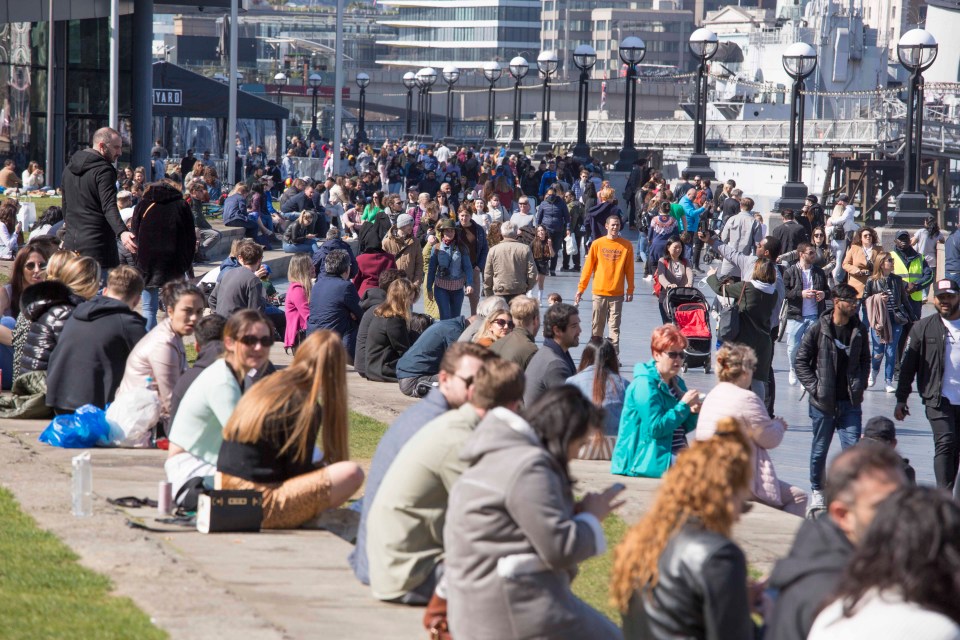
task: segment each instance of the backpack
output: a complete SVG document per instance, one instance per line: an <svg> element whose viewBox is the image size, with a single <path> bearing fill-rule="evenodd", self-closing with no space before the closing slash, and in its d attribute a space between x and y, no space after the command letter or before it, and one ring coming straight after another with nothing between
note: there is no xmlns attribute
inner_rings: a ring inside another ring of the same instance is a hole
<svg viewBox="0 0 960 640"><path fill-rule="evenodd" d="M659 298L662 288L662 286L659 280L655 270L654 274L653 285L653 294ZM658 264L661 263L668 267L669 267L669 261L665 258L661 258Z"/></svg>

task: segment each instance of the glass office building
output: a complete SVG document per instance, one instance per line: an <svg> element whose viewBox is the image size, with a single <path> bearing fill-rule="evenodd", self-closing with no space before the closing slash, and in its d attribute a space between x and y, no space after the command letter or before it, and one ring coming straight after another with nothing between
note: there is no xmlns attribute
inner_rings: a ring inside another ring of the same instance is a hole
<svg viewBox="0 0 960 640"><path fill-rule="evenodd" d="M396 11L378 20L380 24L398 29L396 38L377 41L389 47L391 54L376 61L385 66L418 68L428 66L439 68L452 64L463 69L482 68L483 64L492 60L506 62L520 54L533 61L540 49L540 0L470 0L464 3L453 0L380 0L379 5Z"/></svg>

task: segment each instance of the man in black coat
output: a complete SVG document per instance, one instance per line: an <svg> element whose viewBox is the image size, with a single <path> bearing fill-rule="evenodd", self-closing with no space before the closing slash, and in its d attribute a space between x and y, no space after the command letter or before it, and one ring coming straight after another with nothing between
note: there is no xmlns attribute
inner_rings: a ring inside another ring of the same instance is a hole
<svg viewBox="0 0 960 640"><path fill-rule="evenodd" d="M120 264L117 243L118 238L131 253L136 253L137 247L134 234L127 229L120 216L117 204L117 175L114 163L121 153L121 137L117 131L105 126L94 133L91 149L78 151L71 158L63 175L62 183L64 220L65 224L64 248L96 259L105 270Z"/></svg>
<svg viewBox="0 0 960 640"><path fill-rule="evenodd" d="M143 279L134 267L120 266L111 271L103 294L80 304L65 324L51 356L47 370L47 387L46 404L60 413L69 413L86 404L93 404L101 408L112 401L123 377L127 358L138 341L146 334L144 318L136 311L144 285Z"/></svg>
<svg viewBox="0 0 960 640"><path fill-rule="evenodd" d="M793 251L803 242L810 242L810 235L800 223L796 221L794 211L790 209L784 209L782 212L783 223L774 229L770 234L779 240L781 249L781 254Z"/></svg>
<svg viewBox="0 0 960 640"><path fill-rule="evenodd" d="M822 517L807 521L800 527L789 554L775 565L769 580L769 587L777 592L774 608L767 625L766 636L778 640L806 640L820 607L829 601L842 573L873 518L877 505L906 483L899 457L890 446L868 441L860 443L837 456L829 468L826 484L826 512Z"/></svg>

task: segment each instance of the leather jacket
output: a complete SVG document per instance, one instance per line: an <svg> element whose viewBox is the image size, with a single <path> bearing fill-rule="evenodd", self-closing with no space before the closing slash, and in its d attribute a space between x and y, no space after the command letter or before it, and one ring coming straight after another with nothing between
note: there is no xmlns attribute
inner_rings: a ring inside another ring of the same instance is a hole
<svg viewBox="0 0 960 640"><path fill-rule="evenodd" d="M705 530L699 523L692 521L683 526L668 543L659 560L659 581L653 589L634 593L623 619L623 629L626 640L751 640L756 637L756 628L751 620L747 582L747 565L743 552L733 541L719 534Z"/></svg>
<svg viewBox="0 0 960 640"><path fill-rule="evenodd" d="M19 373L23 374L35 371L46 371L52 353L65 323L72 316L75 307L84 300L73 294L69 288L60 282L50 280L33 285L25 290L22 299L23 313L30 322L19 364Z"/></svg>

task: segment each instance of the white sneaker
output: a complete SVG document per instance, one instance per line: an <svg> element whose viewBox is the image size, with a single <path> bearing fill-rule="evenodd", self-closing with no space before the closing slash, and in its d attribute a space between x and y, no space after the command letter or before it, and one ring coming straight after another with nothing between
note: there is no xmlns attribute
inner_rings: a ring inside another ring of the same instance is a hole
<svg viewBox="0 0 960 640"><path fill-rule="evenodd" d="M798 380L795 373L793 369L790 369L788 377L788 381L791 386L794 386L798 384Z"/></svg>
<svg viewBox="0 0 960 640"><path fill-rule="evenodd" d="M652 282L653 280L653 279L652 275L649 275L648 273L648 275L644 277L644 281L647 282Z"/></svg>
<svg viewBox="0 0 960 640"><path fill-rule="evenodd" d="M894 393L896 392L896 388L891 382L887 382L885 386L885 393L890 394Z"/></svg>
<svg viewBox="0 0 960 640"><path fill-rule="evenodd" d="M812 490L808 502L806 515L809 519L817 511L821 511L825 509L825 501L823 492L819 490Z"/></svg>
<svg viewBox="0 0 960 640"><path fill-rule="evenodd" d="M875 374L873 370L871 370L869 375L868 382L868 387L872 387L875 385L876 379Z"/></svg>

